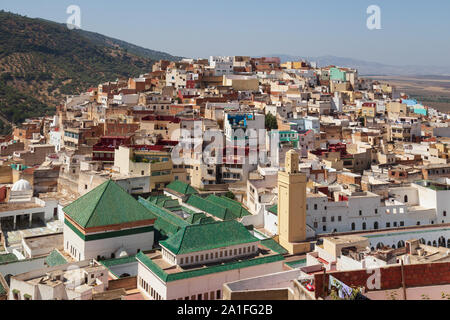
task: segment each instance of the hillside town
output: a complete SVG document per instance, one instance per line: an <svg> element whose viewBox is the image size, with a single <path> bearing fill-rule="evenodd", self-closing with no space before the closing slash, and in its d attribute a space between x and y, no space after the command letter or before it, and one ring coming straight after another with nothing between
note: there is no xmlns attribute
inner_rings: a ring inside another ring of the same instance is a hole
<svg viewBox="0 0 450 320"><path fill-rule="evenodd" d="M359 76L358 70L336 66L319 66L311 61L283 61L276 57L212 56L207 59L183 59L177 62L158 60L149 72L132 78L99 84L80 94L67 96L50 116L28 119L0 140L0 300L309 300L354 299L386 300L450 299L450 116L416 100L391 85Z"/></svg>

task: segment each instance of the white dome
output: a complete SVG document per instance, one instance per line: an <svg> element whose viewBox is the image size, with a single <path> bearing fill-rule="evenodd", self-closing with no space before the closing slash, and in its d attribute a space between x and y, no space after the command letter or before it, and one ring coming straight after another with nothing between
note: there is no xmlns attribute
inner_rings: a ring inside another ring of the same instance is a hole
<svg viewBox="0 0 450 320"><path fill-rule="evenodd" d="M116 258L120 258L127 257L128 255L128 253L122 248L121 248L115 252L115 256Z"/></svg>
<svg viewBox="0 0 450 320"><path fill-rule="evenodd" d="M22 179L13 184L11 191L31 191L32 189L31 184L27 181L23 179Z"/></svg>

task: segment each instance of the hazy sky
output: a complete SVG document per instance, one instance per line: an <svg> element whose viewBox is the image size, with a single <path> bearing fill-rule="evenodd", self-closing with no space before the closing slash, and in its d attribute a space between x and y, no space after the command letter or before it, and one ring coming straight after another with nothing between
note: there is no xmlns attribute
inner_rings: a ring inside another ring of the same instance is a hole
<svg viewBox="0 0 450 320"><path fill-rule="evenodd" d="M32 17L38 17L64 23L68 17L66 10L69 5L78 5L81 9L81 25L83 29L100 33L148 48L186 57L206 57L210 55L246 55L287 54L305 56L333 55L397 65L441 65L450 66L450 0L444 0L313 0L230 0L226 1L212 0L119 0L13 0L0 0L1 9ZM366 10L369 5L378 5L381 9L381 30L367 30L366 23L368 16Z"/></svg>

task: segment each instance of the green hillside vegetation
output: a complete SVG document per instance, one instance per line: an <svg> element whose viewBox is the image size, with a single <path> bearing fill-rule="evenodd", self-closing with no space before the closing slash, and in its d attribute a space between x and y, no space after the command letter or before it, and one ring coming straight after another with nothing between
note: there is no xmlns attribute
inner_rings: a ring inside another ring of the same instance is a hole
<svg viewBox="0 0 450 320"><path fill-rule="evenodd" d="M139 51L137 46L131 50L132 45L118 40L115 45L106 45L99 35L87 37L91 33L78 30L69 30L65 25L40 19L33 19L6 12L0 10L0 112L10 120L17 124L29 117L52 114L56 106L64 100L64 96L70 94L77 94L106 81L115 81L118 77L127 78L151 71L152 63L165 53L157 53L153 59L151 55L152 50L142 49L146 52L145 56L132 53ZM116 39L103 37L111 42ZM168 58L173 57L167 54Z"/></svg>
<svg viewBox="0 0 450 320"><path fill-rule="evenodd" d="M84 30L73 30L78 33L79 33L86 38L94 42L99 45L115 48L119 47L123 49L129 53L142 57L147 58L158 61L159 60L180 61L183 57L173 56L167 53L148 49L139 46L120 40L108 37L97 33Z"/></svg>

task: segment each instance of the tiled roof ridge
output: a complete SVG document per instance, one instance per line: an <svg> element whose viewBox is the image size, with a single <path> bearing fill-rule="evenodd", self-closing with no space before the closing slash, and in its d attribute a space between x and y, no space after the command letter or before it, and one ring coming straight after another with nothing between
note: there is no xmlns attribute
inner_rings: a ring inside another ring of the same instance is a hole
<svg viewBox="0 0 450 320"><path fill-rule="evenodd" d="M185 226L187 227L183 227L183 232L182 234L180 243L182 243L187 230L189 226ZM177 254L178 254L181 249L181 247L180 245L177 249L176 255Z"/></svg>
<svg viewBox="0 0 450 320"><path fill-rule="evenodd" d="M99 204L109 185L112 181L110 178L109 180L103 183L104 184L106 184L104 188L104 189L100 195L96 204L92 211L92 213L89 218L86 222L85 225L88 226L90 221L93 216L93 214L97 208L97 207ZM91 190L92 191L96 190L95 189Z"/></svg>

